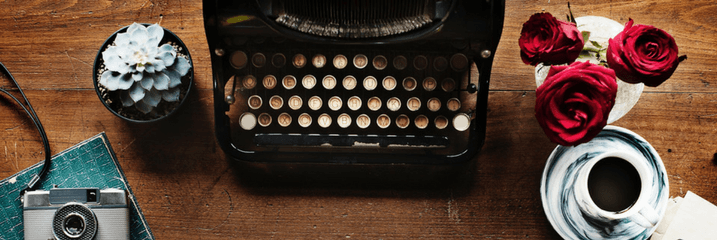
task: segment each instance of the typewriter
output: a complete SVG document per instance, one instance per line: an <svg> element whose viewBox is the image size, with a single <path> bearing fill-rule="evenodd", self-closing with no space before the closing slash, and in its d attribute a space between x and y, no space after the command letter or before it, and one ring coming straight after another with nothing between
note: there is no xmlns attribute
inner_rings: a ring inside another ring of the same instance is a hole
<svg viewBox="0 0 717 240"><path fill-rule="evenodd" d="M233 158L257 163L309 163L408 164L441 165L466 162L479 152L485 138L487 98L492 61L502 31L504 12L504 0L232 0L204 0L204 22L210 51L214 81L215 130L218 141L225 152Z"/></svg>

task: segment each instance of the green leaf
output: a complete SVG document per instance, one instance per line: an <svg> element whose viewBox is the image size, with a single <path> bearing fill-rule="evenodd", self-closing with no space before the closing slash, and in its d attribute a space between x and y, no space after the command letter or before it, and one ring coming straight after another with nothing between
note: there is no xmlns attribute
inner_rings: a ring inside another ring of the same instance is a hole
<svg viewBox="0 0 717 240"><path fill-rule="evenodd" d="M583 42L587 42L589 41L590 35L591 33L588 31L581 31L582 36L583 38Z"/></svg>
<svg viewBox="0 0 717 240"><path fill-rule="evenodd" d="M590 41L591 44L599 49L602 49L602 47L598 42L594 41Z"/></svg>

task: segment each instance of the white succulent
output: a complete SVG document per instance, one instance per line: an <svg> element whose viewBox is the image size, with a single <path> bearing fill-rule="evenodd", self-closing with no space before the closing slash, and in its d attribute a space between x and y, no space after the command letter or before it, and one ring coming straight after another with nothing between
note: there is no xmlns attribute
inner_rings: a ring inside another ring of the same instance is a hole
<svg viewBox="0 0 717 240"><path fill-rule="evenodd" d="M133 23L125 33L118 33L113 43L101 54L106 68L100 78L99 83L110 91L119 91L120 99L125 108L134 105L141 112L148 113L159 104L162 99L168 102L179 101L181 78L187 74L191 67L188 60L182 56L178 56L177 52L173 46L169 44L159 45L164 35L164 29L156 23L147 27L141 24Z"/></svg>

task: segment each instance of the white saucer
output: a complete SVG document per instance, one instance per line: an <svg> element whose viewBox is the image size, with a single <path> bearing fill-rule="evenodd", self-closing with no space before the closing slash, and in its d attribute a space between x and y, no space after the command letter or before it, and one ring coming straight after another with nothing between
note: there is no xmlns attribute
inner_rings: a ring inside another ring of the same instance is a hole
<svg viewBox="0 0 717 240"><path fill-rule="evenodd" d="M649 197L648 204L652 205L661 219L665 215L669 193L668 179L665 168L660 157L652 146L640 136L624 128L608 125L592 141L573 147L557 146L547 160L541 182L541 199L546 216L556 231L565 239L647 239L655 230L658 224L651 228L646 229L629 220L624 220L603 224L588 218L582 214L573 194L573 186L577 176L577 171L591 158L605 151L629 151L644 156L648 166L653 169L651 192L655 193Z"/></svg>

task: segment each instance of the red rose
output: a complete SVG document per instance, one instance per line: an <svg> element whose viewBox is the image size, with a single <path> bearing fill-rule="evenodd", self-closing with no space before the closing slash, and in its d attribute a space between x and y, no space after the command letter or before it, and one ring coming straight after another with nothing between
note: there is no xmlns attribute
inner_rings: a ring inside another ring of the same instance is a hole
<svg viewBox="0 0 717 240"><path fill-rule="evenodd" d="M542 62L550 64L561 64L573 62L579 55L583 48L583 36L574 23L558 20L549 13L538 13L531 16L529 20L523 24L519 41L519 45L521 50L521 57L524 63L530 65L534 66Z"/></svg>
<svg viewBox="0 0 717 240"><path fill-rule="evenodd" d="M673 74L679 63L678 52L678 48L673 37L663 30L647 25L633 25L633 20L630 18L623 31L614 38L610 39L607 54L607 61L610 68L614 69L616 76L625 82L634 83L643 82L646 86L656 87L665 81Z"/></svg>
<svg viewBox="0 0 717 240"><path fill-rule="evenodd" d="M576 62L566 66L551 66L547 77L542 85L537 88L536 95L535 116L546 134L553 142L566 146L571 146L590 141L602 130L607 123L608 116L614 105L617 92L617 86L615 74L613 70L586 62Z"/></svg>

